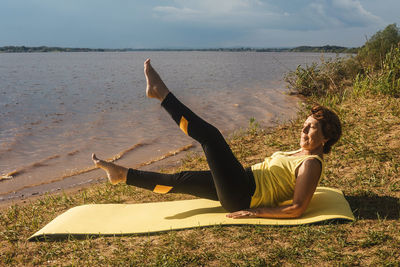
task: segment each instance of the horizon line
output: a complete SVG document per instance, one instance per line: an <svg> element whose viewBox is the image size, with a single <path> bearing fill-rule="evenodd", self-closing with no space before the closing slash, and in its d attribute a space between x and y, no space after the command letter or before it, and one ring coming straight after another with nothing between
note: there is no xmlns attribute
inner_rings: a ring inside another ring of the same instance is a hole
<svg viewBox="0 0 400 267"><path fill-rule="evenodd" d="M99 47L95 48L85 47L78 47L60 46L56 46L40 45L36 46L18 45L6 45L0 46L0 48L12 47L17 48L48 48L75 49L79 49L102 50L206 50L229 49L255 49L253 50L262 49L290 49L302 47L312 47L316 48L321 47L334 47L351 49L352 48L358 48L354 47L335 45L326 44L324 45L308 45L286 46L267 47L251 46L242 46L220 47L202 47L204 48L196 47L169 47L147 48L131 48L127 47L123 48L103 48Z"/></svg>

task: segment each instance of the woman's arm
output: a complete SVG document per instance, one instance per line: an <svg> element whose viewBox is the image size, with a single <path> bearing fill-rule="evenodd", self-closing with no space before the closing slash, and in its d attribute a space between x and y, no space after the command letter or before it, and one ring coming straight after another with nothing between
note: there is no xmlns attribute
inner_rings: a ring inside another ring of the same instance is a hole
<svg viewBox="0 0 400 267"><path fill-rule="evenodd" d="M252 209L248 209L235 212L228 214L227 217L232 218L246 218L253 217L276 218L296 218L302 215L308 206L318 184L322 169L321 162L317 159L306 159L299 168L294 191L294 195L292 204L275 207L263 207Z"/></svg>

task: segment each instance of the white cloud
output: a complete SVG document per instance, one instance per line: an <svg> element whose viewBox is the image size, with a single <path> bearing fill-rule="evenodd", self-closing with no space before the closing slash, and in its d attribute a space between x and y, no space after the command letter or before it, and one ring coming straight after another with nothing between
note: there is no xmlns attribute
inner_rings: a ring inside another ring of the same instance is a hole
<svg viewBox="0 0 400 267"><path fill-rule="evenodd" d="M332 6L336 12L336 16L342 21L346 23L358 25L363 26L372 24L381 23L381 19L364 9L360 2L357 0L332 0Z"/></svg>
<svg viewBox="0 0 400 267"><path fill-rule="evenodd" d="M248 9L254 6L261 5L263 4L258 0L217 0L219 1L211 0L200 0L202 1L194 0L176 0L175 2L181 6L190 6L201 11L202 13L215 15L218 14L222 15L227 14L233 14L240 10Z"/></svg>
<svg viewBox="0 0 400 267"><path fill-rule="evenodd" d="M217 26L232 25L251 25L260 20L260 16L264 17L267 16L273 16L275 15L264 8L267 6L258 0L204 0L200 1L194 0L174 0L174 6L158 6L153 9L157 17L161 18L168 21L176 21L180 22L182 21L198 23L212 24ZM263 7L263 12L256 11L261 7Z"/></svg>
<svg viewBox="0 0 400 267"><path fill-rule="evenodd" d="M187 20L193 19L202 14L201 13L201 12L187 7L179 8L171 6L159 6L154 8L154 10L162 14L164 14L165 18Z"/></svg>
<svg viewBox="0 0 400 267"><path fill-rule="evenodd" d="M263 1L257 0L175 0L168 6L158 6L153 9L157 17L169 21L173 21L195 23L199 25L226 26L252 29L256 28L263 29L311 30L352 27L364 27L370 25L381 23L381 19L364 9L359 0L300 0L295 2L283 1L265 0ZM296 3L297 6L292 6Z"/></svg>

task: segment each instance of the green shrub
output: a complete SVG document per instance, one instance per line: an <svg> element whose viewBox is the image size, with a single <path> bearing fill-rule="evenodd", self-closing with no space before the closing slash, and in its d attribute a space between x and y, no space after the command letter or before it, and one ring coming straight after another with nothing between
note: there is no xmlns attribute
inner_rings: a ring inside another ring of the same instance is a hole
<svg viewBox="0 0 400 267"><path fill-rule="evenodd" d="M387 53L383 62L382 63L382 69L374 72L370 71L364 75L358 75L355 82L354 87L354 93L356 94L363 93L368 91L375 94L382 94L389 95L395 97L400 97L400 47L391 49L391 51Z"/></svg>
<svg viewBox="0 0 400 267"><path fill-rule="evenodd" d="M353 56L349 58L338 58L326 61L322 59L322 64L319 65L315 63L305 67L299 66L297 68L294 72L289 72L284 79L289 83L289 87L298 93L305 96L325 96L335 94L342 95L345 88L352 84L357 74L360 70L360 66Z"/></svg>
<svg viewBox="0 0 400 267"><path fill-rule="evenodd" d="M383 70L379 80L380 84L380 91L385 94L388 94L395 97L400 97L400 43L399 46L391 50L386 56L385 60L383 64Z"/></svg>
<svg viewBox="0 0 400 267"><path fill-rule="evenodd" d="M396 24L390 24L383 31L379 31L371 37L359 51L356 57L338 58L332 60L324 61L319 65L315 63L304 67L298 66L296 70L287 74L285 78L289 85L289 88L305 96L314 96L318 97L335 96L335 99L342 99L347 89L353 87L353 94L356 95L367 93L380 93L396 97L400 97L400 34Z"/></svg>
<svg viewBox="0 0 400 267"><path fill-rule="evenodd" d="M359 51L357 56L359 60L362 64L364 69L372 68L372 70L378 70L383 68L383 63L385 59L387 53L391 51L393 48L397 47L400 41L400 35L399 28L394 24L390 24L383 30L376 33L363 45Z"/></svg>

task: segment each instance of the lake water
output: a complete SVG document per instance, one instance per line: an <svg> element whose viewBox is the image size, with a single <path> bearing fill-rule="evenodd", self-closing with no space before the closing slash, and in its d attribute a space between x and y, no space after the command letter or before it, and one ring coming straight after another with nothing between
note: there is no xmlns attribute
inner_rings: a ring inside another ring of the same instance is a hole
<svg viewBox="0 0 400 267"><path fill-rule="evenodd" d="M275 122L289 119L296 114L298 99L292 96L285 95L286 85L283 81L283 75L298 66L320 61L321 54L311 53L212 52L112 52L108 53L56 53L0 54L0 174L8 174L14 178L0 181L0 201L67 188L95 181L104 176L99 170L89 171L92 164L90 156L93 151L101 158L109 159L117 156L121 157L117 162L126 166L137 167L156 160L171 151L186 150L185 146L190 145L199 148L193 140L183 134L156 101L145 97L145 79L143 73L143 61L151 57L153 65L175 95L202 117L216 126L226 135L237 129L247 127L251 117L263 126L271 126ZM147 168L157 168L157 164L147 164ZM329 58L336 55L323 55Z"/></svg>

